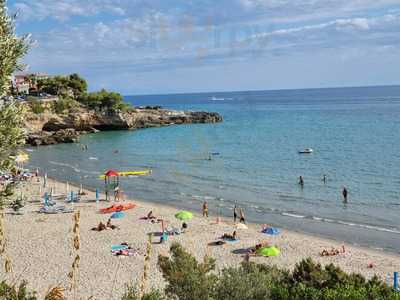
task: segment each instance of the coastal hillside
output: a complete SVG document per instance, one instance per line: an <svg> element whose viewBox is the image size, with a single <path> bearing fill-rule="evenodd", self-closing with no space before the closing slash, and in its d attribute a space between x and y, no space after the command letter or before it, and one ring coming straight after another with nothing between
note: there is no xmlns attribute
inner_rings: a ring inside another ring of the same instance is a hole
<svg viewBox="0 0 400 300"><path fill-rule="evenodd" d="M152 107L137 108L125 102L121 94L102 89L96 92L87 92L88 85L85 79L76 74L64 76L47 76L35 74L19 75L12 95L20 100L26 108L25 126L26 142L32 145L46 145L60 143L69 143L76 142L81 134L107 130L124 130L184 124L201 123L213 123L222 121L222 117L218 113L176 111L164 109L158 106ZM22 87L26 87L26 93L22 93Z"/></svg>
<svg viewBox="0 0 400 300"><path fill-rule="evenodd" d="M27 112L25 120L26 140L27 144L36 146L41 145L47 145L61 143L70 143L77 142L81 134L110 130L131 130L145 128L185 124L206 123L214 123L221 122L222 118L218 113L206 112L179 111L164 109L159 107L133 108L122 110L97 110L89 108L77 103L74 107L66 108L60 111L57 107L62 100L54 100L54 102L26 102Z"/></svg>

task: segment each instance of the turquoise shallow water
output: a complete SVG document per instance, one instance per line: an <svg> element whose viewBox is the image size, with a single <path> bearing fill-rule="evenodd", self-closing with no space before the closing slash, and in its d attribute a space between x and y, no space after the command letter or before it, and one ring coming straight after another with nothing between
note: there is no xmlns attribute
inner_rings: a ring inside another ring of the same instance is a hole
<svg viewBox="0 0 400 300"><path fill-rule="evenodd" d="M56 178L85 183L93 187L102 187L102 182L96 179L99 173L109 168L124 170L151 168L153 172L152 176L122 180L123 188L130 196L146 200L172 204L181 207L194 207L199 210L202 201L207 200L212 211L230 215L235 202L244 208L249 219L365 245L396 251L400 251L400 87L379 87L375 88L361 88L198 94L126 97L138 105L155 104L170 108L215 111L223 115L225 121L220 124L208 124L149 129L134 131L104 132L83 137L81 142L90 146L87 152L81 151L79 145L64 144L33 149L30 165L40 167ZM341 190L344 185L349 189L349 203L344 206L341 200ZM297 150L312 147L315 152L311 155L298 155ZM304 176L305 186L302 190L296 183L300 175ZM211 161L207 160L210 152L220 152ZM322 181L323 174L327 174L329 180L325 185ZM112 153L116 149L120 150L118 154Z"/></svg>

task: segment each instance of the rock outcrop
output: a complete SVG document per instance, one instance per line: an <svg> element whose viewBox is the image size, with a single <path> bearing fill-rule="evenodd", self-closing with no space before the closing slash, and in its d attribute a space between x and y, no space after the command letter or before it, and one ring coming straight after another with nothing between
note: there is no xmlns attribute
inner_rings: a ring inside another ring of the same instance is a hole
<svg viewBox="0 0 400 300"><path fill-rule="evenodd" d="M205 123L216 123L222 121L222 117L217 113L167 110L158 107L152 108L142 108L132 109L125 112L99 112L87 109L83 107L80 107L62 114L59 114L49 111L39 114L29 113L26 122L27 144L34 145L48 145L60 143L73 143L78 141L81 134L110 130L128 130L144 128L186 124Z"/></svg>

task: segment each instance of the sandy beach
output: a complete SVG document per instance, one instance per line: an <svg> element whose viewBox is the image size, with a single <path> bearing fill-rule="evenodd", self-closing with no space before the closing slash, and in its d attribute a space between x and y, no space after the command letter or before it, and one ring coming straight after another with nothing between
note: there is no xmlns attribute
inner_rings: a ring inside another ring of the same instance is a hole
<svg viewBox="0 0 400 300"><path fill-rule="evenodd" d="M400 255L347 245L345 254L329 257L322 257L318 254L324 249L339 248L343 245L338 242L289 231L283 229L280 235L272 237L261 233L261 224L249 224L248 230L238 230L240 241L219 246L208 246L210 242L217 240L224 233L232 233L234 229L233 220L223 219L220 224L216 224L216 216L211 215L208 219L196 214L188 223L188 230L183 234L170 237L168 241L158 245L159 237L154 236L151 252L149 277L146 288L162 288L164 284L161 273L157 268L157 258L159 254L167 255L171 242L179 242L192 254L201 259L207 254L217 259L218 268L238 265L244 258L244 251L259 242L267 240L282 251L278 257L251 257L252 261L278 266L291 269L301 259L309 257L323 264L334 263L348 272L358 272L369 278L375 274L385 281L396 271L400 271ZM95 203L95 193L86 190L87 194L79 204L56 203L81 212L80 233L81 247L79 251L80 259L77 293L81 299L119 299L124 292L126 284L139 282L143 272L144 258L149 233L159 233L162 225L139 219L152 210L154 215L165 220L172 226L180 227L182 223L173 216L180 209L172 207L126 199L125 201L137 203L137 207L127 211L124 218L113 221L120 229L98 232L90 230L101 222L105 223L109 216L99 213L99 209L110 206L110 202ZM73 214L44 215L37 212L42 205L39 190L40 183L34 179L20 189L29 201L23 209L24 215L15 215L7 208L4 217L5 230L7 243L6 252L12 263L12 272L7 275L1 272L0 279L12 282L27 280L30 288L36 290L40 299L54 285L70 286L68 276L76 253L73 247ZM112 255L110 246L126 242L139 250L140 255L129 257ZM65 193L66 185L48 178L47 190L53 188L58 193ZM67 292L68 299L72 298L71 292ZM373 262L373 269L367 266ZM77 187L69 187L77 192Z"/></svg>

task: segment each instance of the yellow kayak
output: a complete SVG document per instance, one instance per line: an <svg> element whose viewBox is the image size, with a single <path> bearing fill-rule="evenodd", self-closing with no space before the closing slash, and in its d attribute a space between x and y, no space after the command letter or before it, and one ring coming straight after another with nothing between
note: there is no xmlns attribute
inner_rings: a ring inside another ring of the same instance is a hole
<svg viewBox="0 0 400 300"><path fill-rule="evenodd" d="M146 176L151 174L152 172L152 170L148 169L150 170L134 171L118 171L119 176L123 177L136 176ZM99 178L101 179L105 179L105 175L100 175Z"/></svg>

